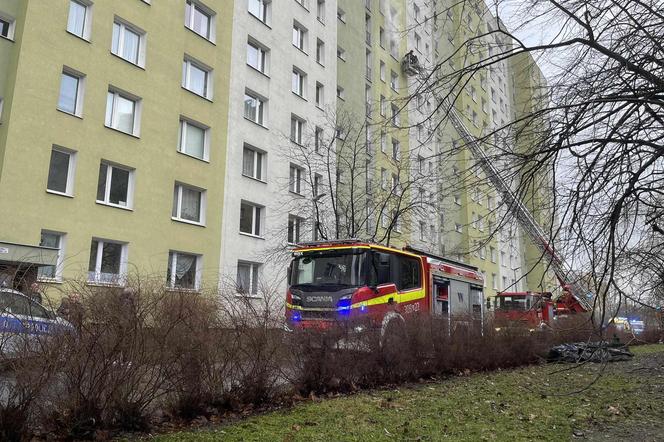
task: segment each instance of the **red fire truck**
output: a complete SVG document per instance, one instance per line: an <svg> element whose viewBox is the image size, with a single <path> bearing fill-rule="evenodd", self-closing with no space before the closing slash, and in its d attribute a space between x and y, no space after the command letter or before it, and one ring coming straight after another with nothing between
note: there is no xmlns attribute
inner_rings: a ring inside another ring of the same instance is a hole
<svg viewBox="0 0 664 442"><path fill-rule="evenodd" d="M543 324L552 325L555 317L563 315L588 312L586 308L570 293L568 289L564 287L562 296L554 300L551 292L499 292L494 299L494 316L498 325L513 323L525 323L533 327L539 326Z"/></svg>
<svg viewBox="0 0 664 442"><path fill-rule="evenodd" d="M356 240L340 240L300 244L293 252L293 257L289 270L286 312L287 328L291 330L307 328L330 328L341 322L359 320L381 329L381 335L394 324L402 323L407 317L420 312L471 318L482 323L484 312L483 280L478 268L409 248L399 249Z"/></svg>

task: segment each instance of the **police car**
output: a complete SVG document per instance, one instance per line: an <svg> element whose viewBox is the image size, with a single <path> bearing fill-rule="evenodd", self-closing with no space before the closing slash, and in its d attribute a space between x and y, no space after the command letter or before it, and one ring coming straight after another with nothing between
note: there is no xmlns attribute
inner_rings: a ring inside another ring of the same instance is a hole
<svg viewBox="0 0 664 442"><path fill-rule="evenodd" d="M62 318L58 317L52 312L22 293L8 288L0 288L0 357L8 358L20 356L21 351L33 349L37 347L41 337L47 337L56 333L73 329L70 323Z"/></svg>

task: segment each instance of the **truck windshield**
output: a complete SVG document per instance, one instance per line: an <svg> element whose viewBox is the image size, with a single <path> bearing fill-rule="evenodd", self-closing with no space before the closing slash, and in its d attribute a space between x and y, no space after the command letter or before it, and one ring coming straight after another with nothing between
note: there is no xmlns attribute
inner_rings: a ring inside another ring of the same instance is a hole
<svg viewBox="0 0 664 442"><path fill-rule="evenodd" d="M526 296L497 296L497 308L507 310L527 310Z"/></svg>
<svg viewBox="0 0 664 442"><path fill-rule="evenodd" d="M305 252L293 260L291 272L291 285L331 285L360 286L365 284L363 270L366 251L346 250L317 251Z"/></svg>

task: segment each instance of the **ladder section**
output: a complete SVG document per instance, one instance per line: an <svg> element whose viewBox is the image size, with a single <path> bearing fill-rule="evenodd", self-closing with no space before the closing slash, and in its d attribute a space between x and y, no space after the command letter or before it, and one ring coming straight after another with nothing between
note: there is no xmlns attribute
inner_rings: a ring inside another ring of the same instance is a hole
<svg viewBox="0 0 664 442"><path fill-rule="evenodd" d="M551 247L546 234L536 221L528 209L514 193L502 177L481 146L476 137L471 134L462 121L460 115L453 106L448 106L451 124L463 139L492 185L508 205L508 209L514 214L522 227L529 235L542 254L549 259L552 270L563 287L568 286L573 297L588 311L592 311L592 306L584 296L589 292L581 286L575 279L572 271L565 262Z"/></svg>

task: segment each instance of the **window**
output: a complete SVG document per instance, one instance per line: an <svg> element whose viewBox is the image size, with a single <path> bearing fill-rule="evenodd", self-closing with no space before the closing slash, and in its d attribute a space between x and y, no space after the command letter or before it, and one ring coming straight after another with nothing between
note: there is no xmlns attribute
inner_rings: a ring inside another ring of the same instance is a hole
<svg viewBox="0 0 664 442"><path fill-rule="evenodd" d="M314 139L314 144L315 152L319 152L324 146L323 145L324 141L323 136L323 130L320 126L315 128Z"/></svg>
<svg viewBox="0 0 664 442"><path fill-rule="evenodd" d="M93 238L91 242L88 277L88 281L93 283L112 284L120 284L124 281L122 276L125 272L126 266L126 244Z"/></svg>
<svg viewBox="0 0 664 442"><path fill-rule="evenodd" d="M271 2L268 0L248 0L248 12L262 22L267 24L269 19L269 7Z"/></svg>
<svg viewBox="0 0 664 442"><path fill-rule="evenodd" d="M205 224L205 191L201 189L195 188L184 184L176 183L174 187L173 202L172 219L179 221L201 224Z"/></svg>
<svg viewBox="0 0 664 442"><path fill-rule="evenodd" d="M314 197L321 195L320 192L321 182L322 180L322 176L318 174L314 174L314 179L312 191Z"/></svg>
<svg viewBox="0 0 664 442"><path fill-rule="evenodd" d="M107 95L107 101L105 121L105 126L133 135L138 136L139 132L140 99L110 88Z"/></svg>
<svg viewBox="0 0 664 442"><path fill-rule="evenodd" d="M337 86L337 97L343 100L345 99L344 88L340 86Z"/></svg>
<svg viewBox="0 0 664 442"><path fill-rule="evenodd" d="M292 41L293 45L297 48L306 53L306 33L307 33L306 29L299 24L294 22L293 26Z"/></svg>
<svg viewBox="0 0 664 442"><path fill-rule="evenodd" d="M462 233L462 225L458 223L455 223L455 231L459 233Z"/></svg>
<svg viewBox="0 0 664 442"><path fill-rule="evenodd" d="M392 89L396 92L398 89L398 75L393 71L391 71L391 76L390 85Z"/></svg>
<svg viewBox="0 0 664 442"><path fill-rule="evenodd" d="M247 64L262 73L267 74L267 58L268 50L262 46L252 41L248 41L247 46Z"/></svg>
<svg viewBox="0 0 664 442"><path fill-rule="evenodd" d="M301 218L293 215L289 215L288 220L288 228L287 241L292 244L299 243L301 239L301 233L302 227L304 220Z"/></svg>
<svg viewBox="0 0 664 442"><path fill-rule="evenodd" d="M185 56L183 62L182 83L182 87L198 95L208 99L212 99L212 69L189 57Z"/></svg>
<svg viewBox="0 0 664 442"><path fill-rule="evenodd" d="M64 234L43 230L41 231L40 246L58 249L57 261L52 265L39 267L37 272L39 280L45 281L54 280L59 281L61 278L62 267L64 255L63 251L64 249Z"/></svg>
<svg viewBox="0 0 664 442"><path fill-rule="evenodd" d="M386 153L387 143L387 135L385 131L383 129L381 132L381 151L382 153Z"/></svg>
<svg viewBox="0 0 664 442"><path fill-rule="evenodd" d="M496 261L496 251L494 247L490 247L490 256L491 262L495 263Z"/></svg>
<svg viewBox="0 0 664 442"><path fill-rule="evenodd" d="M305 121L294 115L291 115L291 132L290 137L292 141L302 146L303 140L303 136Z"/></svg>
<svg viewBox="0 0 664 442"><path fill-rule="evenodd" d="M251 203L242 201L240 211L240 232L245 234L257 236L261 236L261 219L263 208Z"/></svg>
<svg viewBox="0 0 664 442"><path fill-rule="evenodd" d="M259 271L261 264L238 261L237 268L237 292L246 295L258 295Z"/></svg>
<svg viewBox="0 0 664 442"><path fill-rule="evenodd" d="M484 246L483 245L480 249L479 254L481 259L486 259L486 247Z"/></svg>
<svg viewBox="0 0 664 442"><path fill-rule="evenodd" d="M72 151L54 147L51 152L47 185L47 191L70 196L73 195L73 185L75 161L75 153Z"/></svg>
<svg viewBox="0 0 664 442"><path fill-rule="evenodd" d="M380 112L381 116L386 117L387 103L385 96L381 95L380 98Z"/></svg>
<svg viewBox="0 0 664 442"><path fill-rule="evenodd" d="M317 39L316 52L316 60L319 64L324 65L325 61L325 46L324 42L319 39Z"/></svg>
<svg viewBox="0 0 664 442"><path fill-rule="evenodd" d="M322 108L324 104L324 98L323 91L324 93L324 88L322 84L317 82L316 85L316 91L315 96L316 106Z"/></svg>
<svg viewBox="0 0 664 442"><path fill-rule="evenodd" d="M425 222L421 221L419 223L419 237L420 241L424 241L425 240L426 232L426 226Z"/></svg>
<svg viewBox="0 0 664 442"><path fill-rule="evenodd" d="M126 22L116 18L113 24L112 42L111 51L114 54L133 64L144 67L145 63L145 45L146 33L134 26Z"/></svg>
<svg viewBox="0 0 664 442"><path fill-rule="evenodd" d="M84 39L88 40L90 37L91 9L92 9L91 3L74 0L70 0L69 5L69 10L67 26L67 31L72 34ZM7 36L3 32L2 36Z"/></svg>
<svg viewBox="0 0 664 442"><path fill-rule="evenodd" d="M476 102L477 102L477 95L476 90L474 86L470 86L470 95L473 101Z"/></svg>
<svg viewBox="0 0 664 442"><path fill-rule="evenodd" d="M169 251L168 263L166 279L168 287L174 289L198 290L200 283L200 278L201 256L181 252Z"/></svg>
<svg viewBox="0 0 664 442"><path fill-rule="evenodd" d="M213 42L214 42L215 38L214 12L198 1L190 0L186 0L185 17L185 26L197 34Z"/></svg>
<svg viewBox="0 0 664 442"><path fill-rule="evenodd" d="M380 63L380 80L384 82L386 81L386 66L385 62L381 60Z"/></svg>
<svg viewBox="0 0 664 442"><path fill-rule="evenodd" d="M498 288L498 284L497 275L494 273L492 273L492 288L495 290L499 289Z"/></svg>
<svg viewBox="0 0 664 442"><path fill-rule="evenodd" d="M384 191L385 190L387 189L387 171L385 168L381 168L381 187Z"/></svg>
<svg viewBox="0 0 664 442"><path fill-rule="evenodd" d="M421 52L421 38L418 33L414 33L414 37L415 49L419 52Z"/></svg>
<svg viewBox="0 0 664 442"><path fill-rule="evenodd" d="M397 256L399 267L399 275L397 287L398 291L403 291L421 287L421 269L420 262L418 259L402 256Z"/></svg>
<svg viewBox="0 0 664 442"><path fill-rule="evenodd" d="M190 156L207 161L209 157L209 127L185 118L186 117L180 117L180 131L178 151Z"/></svg>
<svg viewBox="0 0 664 442"><path fill-rule="evenodd" d="M399 113L399 109L397 105L393 104L391 106L392 124L396 126L398 126L400 123Z"/></svg>
<svg viewBox="0 0 664 442"><path fill-rule="evenodd" d="M386 35L385 31L381 26L379 29L379 43L381 48L385 49L386 45Z"/></svg>
<svg viewBox="0 0 664 442"><path fill-rule="evenodd" d="M263 170L265 161L265 153L259 151L246 145L243 148L243 158L242 175L259 180L264 182L264 174Z"/></svg>
<svg viewBox="0 0 664 442"><path fill-rule="evenodd" d="M457 205L461 205L461 198L459 194L456 194L453 196L454 202Z"/></svg>
<svg viewBox="0 0 664 442"><path fill-rule="evenodd" d="M430 225L430 238L432 243L435 244L437 239L436 236L436 232L435 227L434 225Z"/></svg>
<svg viewBox="0 0 664 442"><path fill-rule="evenodd" d="M322 23L326 22L325 21L325 0L317 0L317 19Z"/></svg>
<svg viewBox="0 0 664 442"><path fill-rule="evenodd" d="M61 75L61 81L57 109L70 114L78 116L82 116L84 83L84 76L65 67Z"/></svg>
<svg viewBox="0 0 664 442"><path fill-rule="evenodd" d="M303 169L295 165L290 164L289 181L289 191L296 194L301 194L302 187L303 173Z"/></svg>
<svg viewBox="0 0 664 442"><path fill-rule="evenodd" d="M337 11L337 16L338 20L342 22L342 23L346 23L346 14L344 10L340 8L338 8Z"/></svg>
<svg viewBox="0 0 664 442"><path fill-rule="evenodd" d="M292 71L292 92L301 97L304 97L305 85L306 74L294 67Z"/></svg>
<svg viewBox="0 0 664 442"><path fill-rule="evenodd" d="M502 266L505 267L507 266L506 256L504 251L501 251L500 254L500 258Z"/></svg>
<svg viewBox="0 0 664 442"><path fill-rule="evenodd" d="M262 99L255 96L250 93L245 93L244 102L244 117L258 124L264 125L264 113L265 101Z"/></svg>
<svg viewBox="0 0 664 442"><path fill-rule="evenodd" d="M109 164L102 161L99 171L96 201L98 203L121 207L132 208L133 180L134 170Z"/></svg>
<svg viewBox="0 0 664 442"><path fill-rule="evenodd" d="M503 276L502 279L503 290L507 289L508 285L508 280L506 276Z"/></svg>
<svg viewBox="0 0 664 442"><path fill-rule="evenodd" d="M400 159L400 145L399 141L393 138L392 141L392 158L395 160L399 161Z"/></svg>

